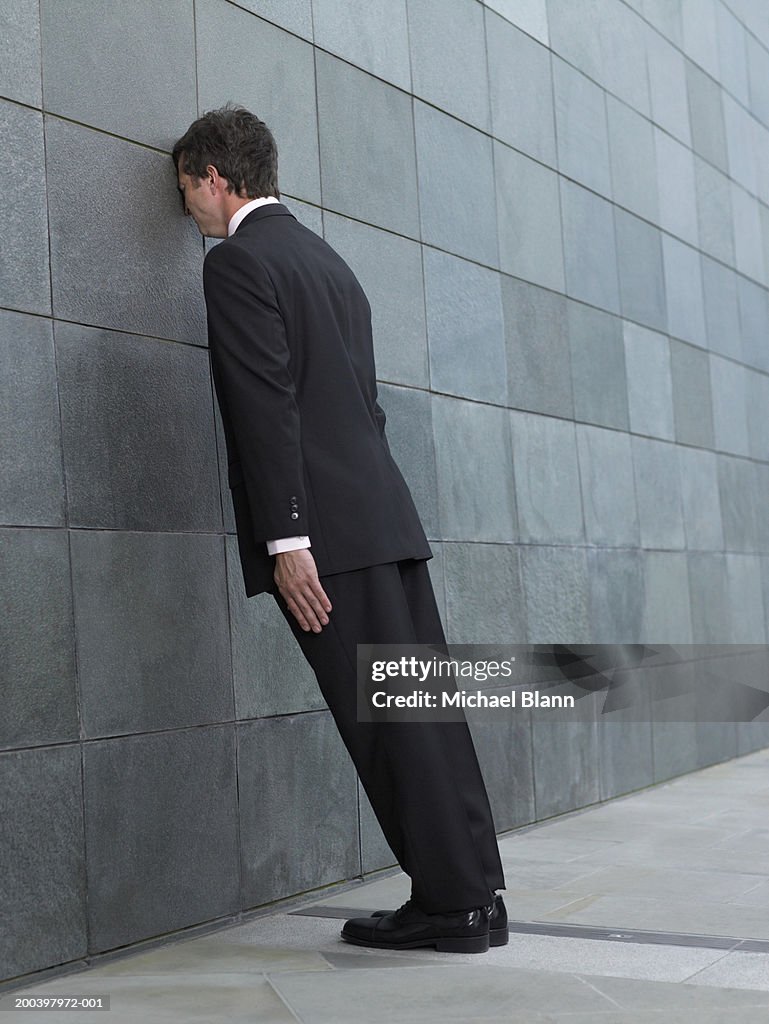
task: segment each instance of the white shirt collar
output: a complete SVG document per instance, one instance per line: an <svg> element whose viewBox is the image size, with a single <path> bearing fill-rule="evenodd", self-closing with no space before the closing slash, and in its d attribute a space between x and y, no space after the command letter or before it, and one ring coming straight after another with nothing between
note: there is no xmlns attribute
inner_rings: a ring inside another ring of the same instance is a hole
<svg viewBox="0 0 769 1024"><path fill-rule="evenodd" d="M228 237L233 234L245 216L258 207L267 203L277 203L281 201L274 196L269 196L265 197L259 197L252 200L245 204L234 213L228 224Z"/></svg>

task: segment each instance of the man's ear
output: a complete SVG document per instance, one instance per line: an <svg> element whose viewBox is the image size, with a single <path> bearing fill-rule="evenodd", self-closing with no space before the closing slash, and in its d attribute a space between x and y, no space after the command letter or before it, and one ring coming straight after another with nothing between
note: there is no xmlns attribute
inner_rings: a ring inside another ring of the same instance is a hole
<svg viewBox="0 0 769 1024"><path fill-rule="evenodd" d="M218 191L226 191L227 180L220 175L217 169L213 164L206 167L207 178L205 185L214 194Z"/></svg>

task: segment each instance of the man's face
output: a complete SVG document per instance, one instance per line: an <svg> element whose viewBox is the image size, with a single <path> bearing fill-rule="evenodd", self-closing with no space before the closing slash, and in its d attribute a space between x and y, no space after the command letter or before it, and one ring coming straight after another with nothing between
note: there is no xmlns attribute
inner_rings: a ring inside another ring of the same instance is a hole
<svg viewBox="0 0 769 1024"><path fill-rule="evenodd" d="M182 154L178 169L178 187L182 194L185 214L193 217L202 235L209 237L223 238L227 236L227 227L229 220L225 207L226 199L226 181L218 175L214 167L207 168L208 173L206 177L196 178L187 175L184 169L184 159Z"/></svg>

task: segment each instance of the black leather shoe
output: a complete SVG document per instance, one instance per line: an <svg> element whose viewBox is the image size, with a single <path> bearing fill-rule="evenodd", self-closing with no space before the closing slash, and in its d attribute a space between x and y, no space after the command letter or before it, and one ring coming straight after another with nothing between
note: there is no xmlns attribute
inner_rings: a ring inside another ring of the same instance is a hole
<svg viewBox="0 0 769 1024"><path fill-rule="evenodd" d="M509 932L507 912L501 894L495 894L494 901L489 923L489 945L493 947L506 945L509 940ZM382 917L393 912L386 910L378 910L373 913L371 917Z"/></svg>
<svg viewBox="0 0 769 1024"><path fill-rule="evenodd" d="M489 949L489 921L493 905L459 912L431 914L425 912L410 898L403 906L394 911L374 916L357 918L346 921L341 933L342 938L355 945L386 949L406 949L422 947L432 947L441 952L484 953Z"/></svg>

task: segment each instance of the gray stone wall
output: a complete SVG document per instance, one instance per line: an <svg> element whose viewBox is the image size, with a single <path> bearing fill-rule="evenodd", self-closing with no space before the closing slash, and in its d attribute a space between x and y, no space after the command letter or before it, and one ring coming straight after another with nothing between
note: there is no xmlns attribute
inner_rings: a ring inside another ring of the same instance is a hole
<svg viewBox="0 0 769 1024"><path fill-rule="evenodd" d="M373 307L379 378L392 446L413 489L436 555L431 567L452 641L766 643L769 568L769 8L759 0L262 0L0 0L0 130L6 162L0 220L0 578L0 693L0 978L25 975L229 915L392 863L313 679L268 597L244 600L220 425L210 380L200 275L205 245L181 212L168 148L197 113L231 99L253 108L276 132L285 205L342 253L360 277ZM624 792L768 743L765 725L587 722L556 726L521 715L505 724L474 724L499 831Z"/></svg>

